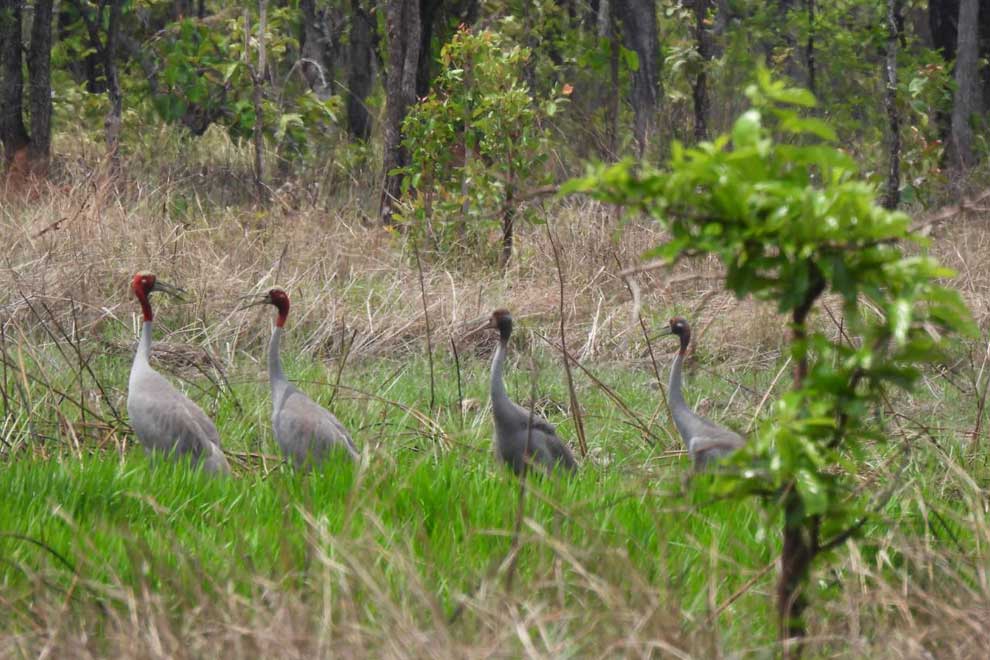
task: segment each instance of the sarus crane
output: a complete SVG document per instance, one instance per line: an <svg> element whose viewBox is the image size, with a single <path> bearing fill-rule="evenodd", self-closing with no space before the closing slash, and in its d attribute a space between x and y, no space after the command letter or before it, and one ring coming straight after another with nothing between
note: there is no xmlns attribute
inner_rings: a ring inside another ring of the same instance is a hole
<svg viewBox="0 0 990 660"><path fill-rule="evenodd" d="M566 444L557 436L555 429L543 416L525 409L514 402L508 397L503 379L503 374L513 323L510 311L500 308L493 312L487 325L481 327L498 330L499 340L491 368L490 393L495 428L494 439L496 457L508 465L517 474L521 474L531 464L539 465L548 472L561 469L571 472L576 470L577 464Z"/></svg>
<svg viewBox="0 0 990 660"><path fill-rule="evenodd" d="M290 460L296 468L307 468L320 464L335 451L341 451L351 459L357 460L359 455L348 432L333 414L313 401L288 381L283 371L280 356L280 341L290 309L289 295L281 288L274 288L262 296L248 303L246 307L268 304L274 306L278 313L268 352L268 368L273 406L272 425L276 440L286 458Z"/></svg>
<svg viewBox="0 0 990 660"><path fill-rule="evenodd" d="M229 474L230 467L221 449L219 435L215 426L201 408L174 387L149 365L153 328L153 314L149 299L151 292L159 291L181 298L182 290L157 279L152 273L140 272L132 278L131 289L141 306L143 314L143 325L129 380L127 408L131 424L140 442L150 454L162 453L173 459L185 458L212 474Z"/></svg>
<svg viewBox="0 0 990 660"><path fill-rule="evenodd" d="M734 431L724 428L697 414L688 406L684 399L682 389L682 366L691 338L691 330L687 321L679 316L669 320L669 326L660 334L667 335L676 335L680 340L680 347L673 363L670 375L668 391L668 402L675 425L685 444L696 469L701 470L713 462L734 452L745 444L745 439Z"/></svg>

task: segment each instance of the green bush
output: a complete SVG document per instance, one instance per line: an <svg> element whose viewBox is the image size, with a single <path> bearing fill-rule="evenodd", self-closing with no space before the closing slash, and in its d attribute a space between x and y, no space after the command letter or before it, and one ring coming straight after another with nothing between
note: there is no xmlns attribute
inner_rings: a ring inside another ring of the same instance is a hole
<svg viewBox="0 0 990 660"><path fill-rule="evenodd" d="M719 496L757 496L769 511L782 513L783 555L778 607L784 637L803 635L804 589L814 560L862 529L872 510L880 505L859 479L869 448L889 438L883 421L870 415L890 387L913 389L923 364L939 359L945 333L976 331L959 293L938 283L953 274L929 257L905 252L905 243L923 247L924 239L911 233L906 214L884 209L875 202L875 187L859 179L855 162L832 144L836 137L828 124L797 111L815 105L814 97L805 90L786 87L761 68L757 83L746 90L753 107L737 118L731 133L689 149L675 143L667 171L625 163L596 169L585 178L569 183L568 190L588 192L600 199L640 209L655 217L669 232L669 240L646 254L673 262L686 255L717 255L725 266L725 286L737 296L774 301L779 312L790 317L790 353L795 367L793 389L777 401L770 416L711 486ZM835 332L811 331L806 320L827 292L841 299L842 322Z"/></svg>
<svg viewBox="0 0 990 660"><path fill-rule="evenodd" d="M558 112L568 89L536 101L521 78L529 50L507 44L499 34L490 31L472 32L463 26L441 52L442 71L434 83L430 94L410 110L403 124L403 144L408 153L408 166L402 169L405 201L400 218L428 239L438 252L492 257L490 233L501 228L503 265L511 253L512 232L521 194L547 180L549 175L544 167L549 149L545 120Z"/></svg>

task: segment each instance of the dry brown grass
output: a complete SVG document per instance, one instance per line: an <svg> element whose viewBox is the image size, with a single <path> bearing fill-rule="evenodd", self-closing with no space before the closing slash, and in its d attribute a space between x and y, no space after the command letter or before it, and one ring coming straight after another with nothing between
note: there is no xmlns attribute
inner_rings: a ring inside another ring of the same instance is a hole
<svg viewBox="0 0 990 660"><path fill-rule="evenodd" d="M137 310L127 288L132 273L147 269L191 292L187 306L160 301L159 337L177 347L206 351L221 371L242 349L259 347L269 329L254 313L236 312L237 296L279 285L292 293L295 347L318 356L335 355L353 332L352 360L423 352L425 327L416 269L401 236L367 225L371 202L351 193L334 205L318 194L316 206L300 187L282 187L270 208L216 204L215 192L225 183L168 173L150 185L135 177L113 185L78 164L64 186L45 186L28 196L8 196L0 210L0 233L8 246L0 272L0 316L9 334L45 344L42 307L49 308L61 326L87 336L115 335L108 348L124 352L137 329ZM80 585L71 595L41 589L21 621L24 634L0 634L0 656L79 657L451 657L562 656L576 648L594 649L603 657L713 657L723 653L717 630L683 623L684 614L627 568L624 557L559 546L543 529L528 529L529 543L545 545L585 580L581 597L588 603L583 622L568 621L576 611L553 606L557 586L549 575L536 594L508 594L496 578L466 599L463 619L452 625L439 611L420 579L413 552L392 547L386 551L370 536L343 546L314 520L309 527L316 567L305 591L261 581L250 595L213 591L197 610L176 612L154 592L111 584ZM948 455L948 483L985 515L957 522L971 526L983 553L976 557L929 547L917 539L892 530L868 556L855 542L835 573L819 577L842 586L821 621L812 621L813 642L822 656L980 658L990 646L990 594L986 566L990 529L986 521L986 484L974 484ZM663 237L653 225L633 219L620 231L610 211L584 200L567 200L548 207L553 228L562 246L567 293L564 310L572 351L583 359L649 365L628 289L618 273ZM691 318L707 361L720 361L722 371L768 369L779 361L783 323L767 305L736 301L718 288L718 263L696 259L669 270L639 275L643 314L657 325L672 309ZM427 258L423 272L437 351L441 351L496 307L507 306L522 320L551 334L558 317L557 276L544 229L522 228L517 253L504 276L491 267L451 268ZM957 282L983 328L990 317L990 215L971 214L935 230L933 252L961 273ZM403 600L390 595L386 566L398 571L413 588ZM348 603L354 590L380 594L373 614ZM736 657L774 655L773 648L737 649ZM770 598L769 578L763 577L751 589ZM87 593L118 605L105 611Z"/></svg>

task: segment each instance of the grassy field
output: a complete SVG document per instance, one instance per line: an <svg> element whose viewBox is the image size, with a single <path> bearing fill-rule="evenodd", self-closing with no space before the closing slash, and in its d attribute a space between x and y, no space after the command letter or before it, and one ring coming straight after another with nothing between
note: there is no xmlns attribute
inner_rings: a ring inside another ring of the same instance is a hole
<svg viewBox="0 0 990 660"><path fill-rule="evenodd" d="M609 211L576 200L552 208L553 228L564 250L562 303L544 228L523 228L517 258L504 276L488 265L470 270L427 257L423 275L425 298L402 236L363 226L360 203L302 205L289 191L267 210L221 205L208 186L125 184L116 189L82 176L77 183L0 206L0 230L13 248L0 270L2 340L0 466L0 657L299 657L368 655L390 657L772 657L777 654L773 596L781 521L752 502L711 499L672 433L650 349L665 383L673 345L645 342L628 289L616 273L663 236L637 219L619 228ZM990 373L985 340L953 349L954 360L927 373L919 392L894 396L883 411L893 435L870 449L859 480L879 504L864 532L818 565L812 586L810 657L975 657L990 645L989 515L990 459L983 408ZM753 301L735 301L718 289L718 264L700 260L639 278L643 318L654 331L675 312L693 319L698 347L688 366L688 402L715 419L746 432L758 425L787 383L781 319ZM157 298L155 364L215 418L235 475L215 481L179 465L149 463L130 434L124 404L140 311L126 289L131 275L144 268L191 291L185 305ZM574 370L590 450L575 478L519 480L493 462L486 378L494 337L463 335L496 306L511 306L520 326L512 341L508 389L517 402L535 404L578 449L559 352L541 337L557 341L562 313L569 347L596 377ZM330 463L317 473L298 475L281 463L269 426L270 404L263 359L272 310L237 311L237 296L278 284L294 296L283 354L289 376L349 426L362 453L361 464ZM985 218L970 218L950 235L936 233L933 250L961 272L958 282L983 329L987 328L990 240ZM433 362L428 361L425 306L429 316Z"/></svg>

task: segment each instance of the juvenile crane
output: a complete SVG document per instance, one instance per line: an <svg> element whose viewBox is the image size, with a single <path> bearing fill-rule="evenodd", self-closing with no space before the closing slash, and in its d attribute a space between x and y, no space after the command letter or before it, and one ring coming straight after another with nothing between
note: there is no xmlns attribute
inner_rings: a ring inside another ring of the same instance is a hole
<svg viewBox="0 0 990 660"><path fill-rule="evenodd" d="M344 451L353 460L360 458L348 432L333 414L317 404L291 384L284 375L280 358L280 339L289 313L290 303L288 294L282 289L275 288L246 306L269 304L278 310L276 325L269 344L268 367L273 403L272 425L275 437L284 455L298 468L305 468L322 463L333 451Z"/></svg>
<svg viewBox="0 0 990 660"><path fill-rule="evenodd" d="M145 449L151 454L162 453L172 458L187 457L207 471L216 474L229 474L230 468L220 446L220 440L216 427L201 409L152 368L149 363L153 329L153 314L149 299L151 292L160 291L181 298L181 290L157 279L154 274L140 272L134 276L131 283L132 292L141 304L144 319L140 338L129 380L127 407L131 425Z"/></svg>
<svg viewBox="0 0 990 660"><path fill-rule="evenodd" d="M676 426L685 444L696 469L701 470L711 463L730 454L745 444L745 439L734 431L721 427L692 411L683 398L682 387L682 365L691 339L691 330L687 321L679 316L670 320L669 326L661 333L665 335L672 334L680 338L680 347L671 370L668 392L669 407Z"/></svg>
<svg viewBox="0 0 990 660"><path fill-rule="evenodd" d="M556 434L555 428L539 414L530 412L509 399L503 380L503 371L513 324L509 311L500 309L493 312L487 325L482 327L499 330L499 342L492 362L490 392L495 428L495 452L497 457L510 466L516 474L521 474L530 463L539 465L549 472L559 467L572 472L578 467L570 450Z"/></svg>

